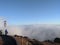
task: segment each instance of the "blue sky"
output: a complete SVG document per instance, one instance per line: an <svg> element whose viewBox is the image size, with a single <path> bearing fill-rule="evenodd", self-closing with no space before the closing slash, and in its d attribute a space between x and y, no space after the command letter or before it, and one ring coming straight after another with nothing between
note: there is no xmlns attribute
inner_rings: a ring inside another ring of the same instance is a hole
<svg viewBox="0 0 60 45"><path fill-rule="evenodd" d="M0 0L0 17L3 17L7 20L8 24L13 25L18 25L31 24L60 24L60 1L58 0Z"/></svg>

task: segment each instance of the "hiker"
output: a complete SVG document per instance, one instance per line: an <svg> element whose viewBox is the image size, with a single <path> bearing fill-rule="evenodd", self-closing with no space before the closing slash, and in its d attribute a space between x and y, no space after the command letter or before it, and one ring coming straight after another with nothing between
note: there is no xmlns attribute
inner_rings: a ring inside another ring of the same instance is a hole
<svg viewBox="0 0 60 45"><path fill-rule="evenodd" d="M5 31L5 35L9 34L8 33L7 28Z"/></svg>

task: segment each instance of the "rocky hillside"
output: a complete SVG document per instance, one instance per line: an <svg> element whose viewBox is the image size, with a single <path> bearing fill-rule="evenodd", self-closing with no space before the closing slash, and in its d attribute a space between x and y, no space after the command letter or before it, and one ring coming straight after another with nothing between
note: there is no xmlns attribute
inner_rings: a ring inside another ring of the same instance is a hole
<svg viewBox="0 0 60 45"><path fill-rule="evenodd" d="M49 40L41 42L35 39L31 39L27 37L19 36L15 35L14 37L17 41L18 45L60 45L60 38L55 38L55 40L53 42Z"/></svg>
<svg viewBox="0 0 60 45"><path fill-rule="evenodd" d="M55 40L53 42L49 40L48 40L41 42L35 39L31 39L27 37L20 36L16 35L12 36L4 35L0 35L0 45L60 45L60 38L55 38Z"/></svg>

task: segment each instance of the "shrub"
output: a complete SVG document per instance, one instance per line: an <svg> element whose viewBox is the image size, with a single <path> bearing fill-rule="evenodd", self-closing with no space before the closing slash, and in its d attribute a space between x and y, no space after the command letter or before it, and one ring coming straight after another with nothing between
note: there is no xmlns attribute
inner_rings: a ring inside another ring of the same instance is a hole
<svg viewBox="0 0 60 45"><path fill-rule="evenodd" d="M60 38L56 38L55 37L54 42L59 43L60 43Z"/></svg>

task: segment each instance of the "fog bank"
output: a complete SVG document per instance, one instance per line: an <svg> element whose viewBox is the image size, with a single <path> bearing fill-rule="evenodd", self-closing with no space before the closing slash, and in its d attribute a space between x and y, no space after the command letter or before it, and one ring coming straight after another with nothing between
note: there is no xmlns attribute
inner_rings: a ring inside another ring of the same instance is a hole
<svg viewBox="0 0 60 45"><path fill-rule="evenodd" d="M60 25L52 25L44 24L41 24L37 25L27 25L15 26L7 26L7 29L9 33L7 34L11 35L15 35L15 34L23 36L28 36L28 37L33 39L33 38L41 41L48 40L54 40L54 38L59 37L60 37Z"/></svg>

